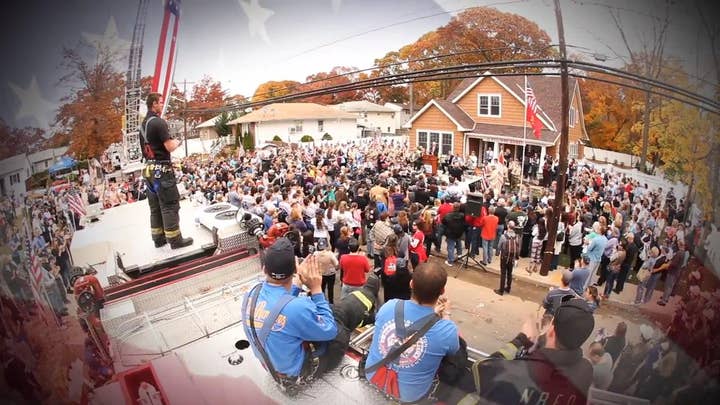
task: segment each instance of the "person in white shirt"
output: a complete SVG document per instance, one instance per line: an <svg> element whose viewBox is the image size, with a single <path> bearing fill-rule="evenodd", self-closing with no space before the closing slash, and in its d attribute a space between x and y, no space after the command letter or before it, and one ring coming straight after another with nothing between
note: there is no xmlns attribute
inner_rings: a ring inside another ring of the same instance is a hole
<svg viewBox="0 0 720 405"><path fill-rule="evenodd" d="M567 234L570 252L570 270L574 269L576 265L580 265L579 261L581 257L583 246L583 237L582 222L576 219L574 223L570 227Z"/></svg>

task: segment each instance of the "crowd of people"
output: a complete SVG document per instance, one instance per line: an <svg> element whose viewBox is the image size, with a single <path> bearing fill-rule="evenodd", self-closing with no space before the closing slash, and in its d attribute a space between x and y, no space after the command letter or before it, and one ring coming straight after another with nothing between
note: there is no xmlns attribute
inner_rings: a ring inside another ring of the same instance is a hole
<svg viewBox="0 0 720 405"><path fill-rule="evenodd" d="M548 220L553 214L553 196L558 179L557 160L550 157L541 165L536 155L528 156L525 164L508 156L443 156L439 174L425 173L417 163L422 151L409 148L404 142L376 140L333 145L282 147L210 159L196 155L184 159L174 168L179 188L197 205L227 202L261 217L265 232L278 223L286 223L298 242L288 249L305 263L297 268L275 258L265 266L269 286L258 295L268 309L286 287L295 294L305 285L310 300L287 311L321 316L314 335L308 322L294 325L302 316L283 318L298 339L266 335L268 361L287 381L311 376L306 369L307 347L293 347L303 341L331 341L330 347L343 351L354 327L375 321L376 328L366 365L367 379L387 395L408 402L430 397L462 395L475 391L471 376L457 371L468 365L460 359L465 344L452 320L445 287L446 273L468 255L486 266L498 263L501 273L498 295L511 293L513 273L520 258L527 258L526 272L537 274L548 243ZM667 305L699 240L699 225L688 220L687 207L674 190L651 187L624 174L572 161L568 170L568 182L556 238L551 241L554 254L550 270L562 271L562 286L550 292L542 305L547 310L539 329L527 325L507 347L493 354L494 361L483 364L484 398L494 400L529 394L542 399L544 382L534 380L532 362L512 363L513 358L537 360L543 371L559 370L568 374L562 389L552 382L552 395L585 398L590 385L653 400L659 397L650 389L670 377L656 365L668 352L661 338L643 336L645 351L618 342L623 332L620 326L613 337L602 337L588 349L586 361L578 352L593 331L592 313L603 301L624 290L628 278L638 283L636 304L647 304L662 279L664 292L657 304ZM81 227L68 203L72 190L24 201L30 221L27 249L23 245L22 226L7 216L18 210L6 208L2 236L11 251L2 256L5 283L21 302L32 302L28 271L22 269L24 248L38 258L49 302L59 321L65 316L72 266L68 250L73 230ZM136 177L96 185L79 183L87 204L101 202L105 209L147 198L147 183ZM373 368L394 349L388 340L412 335L431 318L433 324L423 333L428 354L399 354L395 360ZM511 387L504 387L497 377L505 371L521 375ZM397 330L398 311L404 311L404 319L416 329ZM675 367L674 377L700 374ZM627 361L629 365L608 367L608 353L612 363ZM18 307L18 319L34 310ZM388 382L396 378L398 391L388 390ZM558 356L572 358L571 364L560 365ZM331 367L337 359L314 370ZM646 366L640 373L637 358ZM633 367L632 376L620 375ZM339 278L339 297L334 293ZM674 353L683 352L674 344Z"/></svg>

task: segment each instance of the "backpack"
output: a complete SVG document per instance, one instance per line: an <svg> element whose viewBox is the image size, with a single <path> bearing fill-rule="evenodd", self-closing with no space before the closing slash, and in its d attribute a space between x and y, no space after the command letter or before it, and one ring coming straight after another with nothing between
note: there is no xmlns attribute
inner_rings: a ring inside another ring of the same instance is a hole
<svg viewBox="0 0 720 405"><path fill-rule="evenodd" d="M156 118L155 116L151 116L145 123L145 125L140 127L140 140L142 153L145 159L154 159L155 157L154 153L150 147L147 137L147 128L149 124L152 120Z"/></svg>
<svg viewBox="0 0 720 405"><path fill-rule="evenodd" d="M398 259L395 255L385 258L385 261L383 271L386 276L394 276L396 272L397 268L397 261Z"/></svg>
<svg viewBox="0 0 720 405"><path fill-rule="evenodd" d="M397 340L383 359L372 365L368 365L364 363L367 358L362 359L359 369L360 375L365 379L367 373L375 372L372 378L368 379L369 383L382 393L396 401L400 399L400 393L397 369L397 365L393 366L404 352L416 344L418 340L424 336L440 318L434 312L424 317L417 320L408 326L405 325L404 308L404 300L398 300L395 306L394 316L395 330Z"/></svg>
<svg viewBox="0 0 720 405"><path fill-rule="evenodd" d="M507 253L502 255L510 258L514 258L518 256L517 251L518 248L517 243L517 234L515 237L511 238L506 235L505 238L506 239Z"/></svg>

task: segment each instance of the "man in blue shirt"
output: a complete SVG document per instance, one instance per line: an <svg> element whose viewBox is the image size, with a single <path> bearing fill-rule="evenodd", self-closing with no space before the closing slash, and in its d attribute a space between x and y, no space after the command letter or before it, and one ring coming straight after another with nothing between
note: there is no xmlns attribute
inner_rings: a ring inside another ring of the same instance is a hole
<svg viewBox="0 0 720 405"><path fill-rule="evenodd" d="M605 235L605 230L601 229L600 233L591 240L587 248L586 253L589 260L588 268L590 272L590 276L586 281L585 288L591 284L591 279L593 279L600 265L605 248L608 242L608 240Z"/></svg>
<svg viewBox="0 0 720 405"><path fill-rule="evenodd" d="M582 297L587 287L588 281L590 279L589 260L587 256L583 255L581 259L582 261L582 267L576 268L572 271L572 278L569 285L572 290L579 296Z"/></svg>
<svg viewBox="0 0 720 405"><path fill-rule="evenodd" d="M262 345L273 368L282 380L292 383L297 382L298 378L311 379L318 368L306 362L307 357L311 363L316 355L307 356L307 352L313 350L311 342L328 342L337 336L337 327L331 309L321 289L322 273L314 256L309 257L297 268L298 278L294 278L296 271L296 261L292 244L287 238L280 238L265 251L264 269L266 280L248 293L243 304L243 326L256 356L269 369L257 344ZM277 303L285 299L289 299L280 310L265 338L261 337L264 323L276 308ZM297 297L301 290L300 283L309 289L308 297ZM250 315L253 311L254 335L250 327ZM255 306L253 294L257 296ZM288 295L292 297L283 298Z"/></svg>
<svg viewBox="0 0 720 405"><path fill-rule="evenodd" d="M395 325L395 307L401 303L404 307L404 322L409 330L412 324L434 312L442 316L426 333L396 359L385 366L397 373L398 399L403 402L413 402L425 398L432 394L436 386L434 382L442 359L446 356L455 354L460 346L457 326L449 318L449 304L443 295L447 279L447 273L444 268L433 262L428 262L420 265L414 270L410 284L412 295L411 300L403 300L393 299L383 305L376 316L374 335L365 364L365 370L381 361L398 343L398 337ZM366 377L370 382L376 373L381 372L382 368L375 372L367 372Z"/></svg>

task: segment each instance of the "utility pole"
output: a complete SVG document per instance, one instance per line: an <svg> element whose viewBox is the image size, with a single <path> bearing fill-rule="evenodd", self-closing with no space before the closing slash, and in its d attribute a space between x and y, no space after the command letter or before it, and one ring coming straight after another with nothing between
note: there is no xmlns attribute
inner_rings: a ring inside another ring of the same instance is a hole
<svg viewBox="0 0 720 405"><path fill-rule="evenodd" d="M566 48L561 10L559 0L554 0L554 4L558 31L559 49L560 55L561 89L562 93L561 100L561 108L562 112L560 144L559 149L559 166L558 170L559 174L556 185L552 216L545 218L548 223L548 233L540 273L541 276L547 276L551 260L554 254L554 249L559 221L562 214L563 203L565 192L565 188L567 181L568 155L569 113L569 80Z"/></svg>
<svg viewBox="0 0 720 405"><path fill-rule="evenodd" d="M185 156L187 159L188 155L187 124L187 95L186 88L187 82L186 78L183 82L183 95L184 101L183 114L184 136L184 140Z"/></svg>

